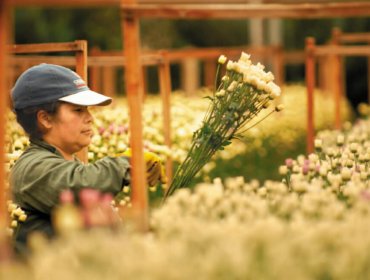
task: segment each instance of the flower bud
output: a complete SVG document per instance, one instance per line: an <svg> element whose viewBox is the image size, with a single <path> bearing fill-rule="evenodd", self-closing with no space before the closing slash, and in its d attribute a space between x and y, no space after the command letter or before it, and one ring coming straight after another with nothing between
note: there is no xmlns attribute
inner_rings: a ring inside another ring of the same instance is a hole
<svg viewBox="0 0 370 280"><path fill-rule="evenodd" d="M220 64L224 64L226 62L227 58L226 56L222 55L218 58L218 63Z"/></svg>
<svg viewBox="0 0 370 280"><path fill-rule="evenodd" d="M247 63L250 61L250 54L248 54L244 52L242 52L240 59L240 61Z"/></svg>
<svg viewBox="0 0 370 280"><path fill-rule="evenodd" d="M314 146L316 150L321 151L322 149L322 140L320 139L315 139L314 142Z"/></svg>
<svg viewBox="0 0 370 280"><path fill-rule="evenodd" d="M347 181L351 179L351 170L349 168L343 167L345 168L342 168L341 172L341 176L344 181Z"/></svg>
<svg viewBox="0 0 370 280"><path fill-rule="evenodd" d="M287 175L288 171L288 167L285 165L281 165L279 168L279 174L283 176Z"/></svg>
<svg viewBox="0 0 370 280"><path fill-rule="evenodd" d="M338 135L336 140L337 144L337 146L343 146L344 142L344 135L340 134L341 135Z"/></svg>
<svg viewBox="0 0 370 280"><path fill-rule="evenodd" d="M357 153L358 151L358 144L355 142L354 142L350 144L350 148L349 146L351 152L353 153Z"/></svg>
<svg viewBox="0 0 370 280"><path fill-rule="evenodd" d="M215 96L221 98L219 97L223 97L225 94L226 93L225 90L221 89L223 90L221 90L217 92L216 92Z"/></svg>
<svg viewBox="0 0 370 280"><path fill-rule="evenodd" d="M275 107L275 111L278 112L282 111L284 109L284 105L282 104L280 104Z"/></svg>

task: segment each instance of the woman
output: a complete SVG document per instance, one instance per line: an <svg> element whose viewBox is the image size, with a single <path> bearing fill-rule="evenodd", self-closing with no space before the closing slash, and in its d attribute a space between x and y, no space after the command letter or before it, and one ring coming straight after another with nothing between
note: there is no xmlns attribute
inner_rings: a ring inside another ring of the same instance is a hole
<svg viewBox="0 0 370 280"><path fill-rule="evenodd" d="M103 106L111 103L111 98L97 93L90 90L85 83L76 73L69 69L61 66L49 64L40 64L29 69L22 74L17 81L12 91L12 98L14 110L18 121L30 138L30 145L18 159L11 171L10 182L12 189L14 201L26 212L28 218L25 222L20 224L16 232L15 240L16 250L22 250L26 248L27 238L31 232L41 231L50 237L54 235L50 217L52 210L58 203L61 191L69 189L77 193L84 188L92 188L115 195L126 185L130 183L130 165L127 157L106 157L91 164L86 165L77 160L74 154L89 145L93 134L92 130L93 118L89 111L88 106L98 105ZM153 156L147 163L147 173L148 183L152 185L165 180L160 163L153 165Z"/></svg>

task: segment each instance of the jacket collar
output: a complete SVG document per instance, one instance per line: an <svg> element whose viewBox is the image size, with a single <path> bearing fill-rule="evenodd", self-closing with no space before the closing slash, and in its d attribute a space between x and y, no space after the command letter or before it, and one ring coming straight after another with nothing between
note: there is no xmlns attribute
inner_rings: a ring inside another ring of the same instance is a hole
<svg viewBox="0 0 370 280"><path fill-rule="evenodd" d="M46 149L53 153L58 154L60 154L55 147L40 139L37 139L34 138L30 139L30 141L31 145L35 145Z"/></svg>
<svg viewBox="0 0 370 280"><path fill-rule="evenodd" d="M41 147L49 151L62 157L63 157L62 155L55 147L40 139L37 139L34 138L30 139L31 146L34 145ZM74 160L77 161L81 161L75 156L74 155Z"/></svg>

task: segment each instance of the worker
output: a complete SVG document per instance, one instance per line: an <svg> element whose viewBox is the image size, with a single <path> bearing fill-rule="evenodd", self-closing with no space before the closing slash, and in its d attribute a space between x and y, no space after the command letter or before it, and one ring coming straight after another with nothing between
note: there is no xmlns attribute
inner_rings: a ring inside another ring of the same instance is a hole
<svg viewBox="0 0 370 280"><path fill-rule="evenodd" d="M122 187L130 184L130 163L129 156L105 157L92 163L86 164L82 162L76 157L76 153L87 147L90 143L93 135L93 117L89 110L89 106L103 106L108 105L112 102L111 98L90 90L83 79L70 69L58 65L48 64L41 64L30 68L20 75L16 82L11 94L13 106L17 121L29 136L30 144L15 163L10 174L10 183L14 202L26 212L28 218L15 229L15 249L20 252L27 249L27 240L32 232L39 231L51 238L55 234L51 219L53 209L58 205L60 195L63 190L71 190L77 195L82 189L91 188L115 195L121 191ZM148 186L152 186L160 182L165 183L164 171L158 156L150 152L150 156L145 156Z"/></svg>

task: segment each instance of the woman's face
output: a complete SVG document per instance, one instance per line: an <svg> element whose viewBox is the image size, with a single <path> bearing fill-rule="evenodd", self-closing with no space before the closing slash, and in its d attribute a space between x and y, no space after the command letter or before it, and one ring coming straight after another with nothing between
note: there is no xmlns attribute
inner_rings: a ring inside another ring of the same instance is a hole
<svg viewBox="0 0 370 280"><path fill-rule="evenodd" d="M50 122L50 127L44 137L45 141L59 149L62 153L64 155L70 156L79 151L90 144L92 135L93 135L92 126L93 118L86 106L82 106L66 103L62 103L60 106L56 115L51 117Z"/></svg>

